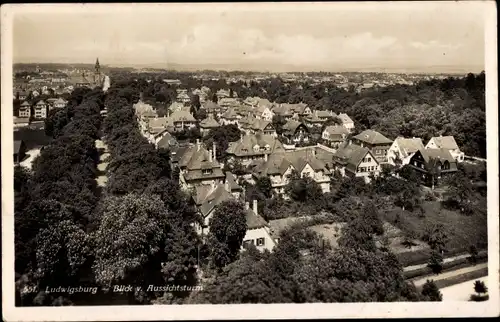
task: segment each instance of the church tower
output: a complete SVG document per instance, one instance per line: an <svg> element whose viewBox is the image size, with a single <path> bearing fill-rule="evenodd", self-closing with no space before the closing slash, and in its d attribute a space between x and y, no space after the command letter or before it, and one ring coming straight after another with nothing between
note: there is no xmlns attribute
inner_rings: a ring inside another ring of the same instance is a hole
<svg viewBox="0 0 500 322"><path fill-rule="evenodd" d="M99 60L97 57L95 67L94 80L94 84L97 84L101 82L101 78L100 67Z"/></svg>

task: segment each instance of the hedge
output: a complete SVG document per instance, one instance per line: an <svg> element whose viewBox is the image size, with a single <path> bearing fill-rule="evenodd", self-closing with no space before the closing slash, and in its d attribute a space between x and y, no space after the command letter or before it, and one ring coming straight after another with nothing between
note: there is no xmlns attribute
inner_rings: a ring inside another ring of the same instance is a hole
<svg viewBox="0 0 500 322"><path fill-rule="evenodd" d="M415 251L410 251L397 254L396 255L402 266L404 267L422 264L428 263L427 262L430 257L431 253L431 249L427 248ZM452 257L467 254L469 253L467 246L462 248L456 248L449 251L445 252L445 257Z"/></svg>
<svg viewBox="0 0 500 322"><path fill-rule="evenodd" d="M442 266L443 268L442 272L444 272L461 268L471 266L470 258L462 258L454 261L444 263ZM406 279L412 279L418 277L432 274L432 270L428 267L424 267L410 271L404 272L403 274ZM477 256L477 263L482 263L487 262L488 256L487 258L487 253L482 253Z"/></svg>
<svg viewBox="0 0 500 322"><path fill-rule="evenodd" d="M472 294L470 297L469 301L480 302L489 300L489 295L482 295Z"/></svg>
<svg viewBox="0 0 500 322"><path fill-rule="evenodd" d="M469 272L456 276L445 279L439 280L434 281L434 282L439 289L458 284L466 282L471 281L471 293L475 292L474 291L474 286L473 284L474 280L488 275L488 269L489 268L485 267L484 268L470 272Z"/></svg>

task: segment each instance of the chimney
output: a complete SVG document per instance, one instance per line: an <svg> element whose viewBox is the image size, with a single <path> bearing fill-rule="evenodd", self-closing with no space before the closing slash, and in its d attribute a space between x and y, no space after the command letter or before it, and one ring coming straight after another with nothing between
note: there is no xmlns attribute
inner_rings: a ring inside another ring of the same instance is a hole
<svg viewBox="0 0 500 322"><path fill-rule="evenodd" d="M250 203L249 202L245 202L245 210L248 210L249 208Z"/></svg>
<svg viewBox="0 0 500 322"><path fill-rule="evenodd" d="M213 160L213 155L212 150L209 150L209 162L212 162Z"/></svg>
<svg viewBox="0 0 500 322"><path fill-rule="evenodd" d="M268 154L266 153L264 153L264 159L267 163L268 159Z"/></svg>
<svg viewBox="0 0 500 322"><path fill-rule="evenodd" d="M226 180L224 184L225 190L229 192L231 192L230 189L229 184L230 183Z"/></svg>
<svg viewBox="0 0 500 322"><path fill-rule="evenodd" d="M213 150L212 148L213 157L213 161L216 161L217 160L216 155L216 143L214 140L213 145Z"/></svg>
<svg viewBox="0 0 500 322"><path fill-rule="evenodd" d="M198 152L200 149L200 140L198 139L196 139L196 146Z"/></svg>
<svg viewBox="0 0 500 322"><path fill-rule="evenodd" d="M257 215L258 213L257 200L254 199L253 202L253 212Z"/></svg>

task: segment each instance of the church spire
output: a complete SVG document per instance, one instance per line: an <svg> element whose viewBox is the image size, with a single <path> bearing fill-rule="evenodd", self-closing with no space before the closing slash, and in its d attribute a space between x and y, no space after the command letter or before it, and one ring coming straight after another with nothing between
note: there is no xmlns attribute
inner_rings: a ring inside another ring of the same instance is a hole
<svg viewBox="0 0 500 322"><path fill-rule="evenodd" d="M97 57L96 61L95 68L96 73L99 74L100 72L100 67L99 60Z"/></svg>

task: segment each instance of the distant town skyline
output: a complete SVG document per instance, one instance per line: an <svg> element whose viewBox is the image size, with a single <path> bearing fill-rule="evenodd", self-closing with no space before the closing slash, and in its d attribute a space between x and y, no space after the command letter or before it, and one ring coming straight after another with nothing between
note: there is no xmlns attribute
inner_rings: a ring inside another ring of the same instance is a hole
<svg viewBox="0 0 500 322"><path fill-rule="evenodd" d="M245 70L279 71L354 71L358 70L428 72L478 72L484 69L484 30L483 7L461 2L403 4L399 3L370 4L366 3L326 3L318 4L296 3L246 5L242 4L187 4L140 5L130 8L118 6L110 12L109 7L87 5L68 11L24 12L14 15L13 38L13 63L93 63L98 56L103 65L167 68Z"/></svg>

